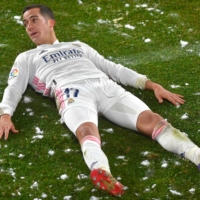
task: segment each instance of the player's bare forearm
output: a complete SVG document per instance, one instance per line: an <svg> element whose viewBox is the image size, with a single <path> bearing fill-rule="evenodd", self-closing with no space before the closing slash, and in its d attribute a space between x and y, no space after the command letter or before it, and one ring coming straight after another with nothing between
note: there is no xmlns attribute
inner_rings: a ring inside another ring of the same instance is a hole
<svg viewBox="0 0 200 200"><path fill-rule="evenodd" d="M0 140L4 134L4 137L7 141L9 134L9 132L12 131L14 133L18 133L18 130L16 130L14 125L11 119L11 117L9 114L5 114L1 116L0 119Z"/></svg>
<svg viewBox="0 0 200 200"><path fill-rule="evenodd" d="M159 84L155 83L150 80L148 80L145 85L145 89L152 90L154 91L154 94L157 99L158 99L159 103L162 103L164 99L168 100L169 101L176 106L180 104L184 104L185 100L184 101L183 96L175 93L173 93L169 91L164 88Z"/></svg>

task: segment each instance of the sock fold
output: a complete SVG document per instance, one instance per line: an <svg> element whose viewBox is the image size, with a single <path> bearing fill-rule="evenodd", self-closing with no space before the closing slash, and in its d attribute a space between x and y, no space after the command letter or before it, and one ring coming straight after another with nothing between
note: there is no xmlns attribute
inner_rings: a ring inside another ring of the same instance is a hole
<svg viewBox="0 0 200 200"><path fill-rule="evenodd" d="M110 173L110 169L107 157L106 156L102 150L101 148L101 144L100 140L96 137L91 135L88 135L83 138L81 142L82 146L81 148L82 150L83 155L85 162L90 170L96 169L100 168L105 170Z"/></svg>
<svg viewBox="0 0 200 200"><path fill-rule="evenodd" d="M200 148L190 140L186 134L181 132L173 127L168 123L160 122L155 128L153 134L152 133L152 138L158 142L163 148L170 152L176 153L177 154L184 158L185 158L198 165L200 164Z"/></svg>
<svg viewBox="0 0 200 200"><path fill-rule="evenodd" d="M152 134L152 139L155 140L155 139L162 131L167 125L169 123L165 120L161 120L155 127Z"/></svg>

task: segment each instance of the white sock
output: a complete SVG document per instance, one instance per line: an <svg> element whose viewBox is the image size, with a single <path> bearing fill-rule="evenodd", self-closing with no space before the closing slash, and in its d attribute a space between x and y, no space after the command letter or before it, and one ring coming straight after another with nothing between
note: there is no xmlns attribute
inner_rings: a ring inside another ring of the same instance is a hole
<svg viewBox="0 0 200 200"><path fill-rule="evenodd" d="M163 148L169 151L177 154L184 158L185 158L196 164L199 168L200 166L200 148L196 145L188 138L186 134L181 132L173 127L168 123L163 120L156 126L152 135L152 138L158 142Z"/></svg>
<svg viewBox="0 0 200 200"><path fill-rule="evenodd" d="M81 142L82 144L82 150L84 159L87 165L90 170L100 168L105 170L110 173L110 169L107 157L106 156L102 150L101 148L101 144L100 140L97 137L89 135L83 138Z"/></svg>

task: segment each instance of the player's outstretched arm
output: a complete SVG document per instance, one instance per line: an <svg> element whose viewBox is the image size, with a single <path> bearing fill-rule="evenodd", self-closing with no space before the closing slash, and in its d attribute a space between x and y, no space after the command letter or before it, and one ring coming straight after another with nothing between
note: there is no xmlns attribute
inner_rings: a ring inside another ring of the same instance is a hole
<svg viewBox="0 0 200 200"><path fill-rule="evenodd" d="M183 96L175 93L173 93L167 90L160 85L149 80L148 80L145 85L145 89L153 90L154 92L155 97L158 99L159 103L162 103L164 99L168 100L169 101L176 106L180 104L184 104L185 100L184 101Z"/></svg>
<svg viewBox="0 0 200 200"><path fill-rule="evenodd" d="M9 139L8 138L10 130L11 131L14 133L18 133L18 130L16 130L14 125L11 119L11 117L9 114L5 114L1 116L0 119L0 140L4 134L5 140Z"/></svg>

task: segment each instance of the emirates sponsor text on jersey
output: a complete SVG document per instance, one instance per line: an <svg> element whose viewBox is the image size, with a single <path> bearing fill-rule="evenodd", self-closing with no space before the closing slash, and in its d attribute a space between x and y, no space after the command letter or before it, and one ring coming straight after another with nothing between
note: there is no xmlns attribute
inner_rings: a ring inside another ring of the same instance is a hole
<svg viewBox="0 0 200 200"><path fill-rule="evenodd" d="M46 55L41 58L47 63L52 62L54 62L55 63L60 61L74 58L78 57L82 57L83 53L82 51L75 49L71 49L69 50L60 50L60 51L49 54Z"/></svg>

